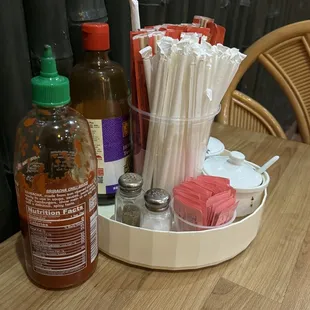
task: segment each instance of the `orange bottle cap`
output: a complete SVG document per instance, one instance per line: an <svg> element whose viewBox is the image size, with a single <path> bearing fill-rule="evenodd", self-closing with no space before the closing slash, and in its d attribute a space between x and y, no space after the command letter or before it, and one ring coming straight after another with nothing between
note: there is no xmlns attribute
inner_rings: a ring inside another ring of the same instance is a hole
<svg viewBox="0 0 310 310"><path fill-rule="evenodd" d="M83 45L85 50L96 51L100 51L109 50L110 48L110 44L109 25L105 23L84 23L82 25L83 41Z"/></svg>

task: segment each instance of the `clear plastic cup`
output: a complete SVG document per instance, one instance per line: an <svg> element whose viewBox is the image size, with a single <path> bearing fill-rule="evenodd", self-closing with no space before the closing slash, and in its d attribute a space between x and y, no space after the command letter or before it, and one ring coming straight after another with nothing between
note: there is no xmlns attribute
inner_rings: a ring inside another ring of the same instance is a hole
<svg viewBox="0 0 310 310"><path fill-rule="evenodd" d="M202 117L191 118L167 117L154 115L143 111L131 106L131 128L134 164L134 172L143 176L144 184L144 191L153 187L162 188L171 193L174 186L179 184L189 177L197 177L201 173L211 129L215 116L219 113L220 107L214 112Z"/></svg>
<svg viewBox="0 0 310 310"><path fill-rule="evenodd" d="M175 212L174 211L173 207L171 205L171 210L173 214L174 218L174 227L176 231L200 231L216 229L226 227L233 223L235 221L237 213L235 211L232 217L229 221L224 224L217 226L203 226L194 224L182 218Z"/></svg>

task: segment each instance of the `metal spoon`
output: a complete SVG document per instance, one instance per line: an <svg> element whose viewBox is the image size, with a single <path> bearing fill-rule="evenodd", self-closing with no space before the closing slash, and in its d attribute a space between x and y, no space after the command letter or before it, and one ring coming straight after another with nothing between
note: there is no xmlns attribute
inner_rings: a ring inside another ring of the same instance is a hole
<svg viewBox="0 0 310 310"><path fill-rule="evenodd" d="M265 172L268 169L275 163L279 160L280 157L279 156L275 156L268 161L261 167L256 171L261 174Z"/></svg>

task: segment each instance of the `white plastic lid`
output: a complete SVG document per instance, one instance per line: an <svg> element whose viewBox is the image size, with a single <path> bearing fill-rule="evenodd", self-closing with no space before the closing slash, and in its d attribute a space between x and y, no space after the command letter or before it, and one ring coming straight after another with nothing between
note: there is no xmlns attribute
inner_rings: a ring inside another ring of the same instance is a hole
<svg viewBox="0 0 310 310"><path fill-rule="evenodd" d="M239 152L233 151L228 158L228 156L215 156L207 158L204 164L203 168L203 172L208 175L229 178L231 186L237 189L250 189L258 186L262 184L263 180L262 175L257 172L255 168L245 162L245 155Z"/></svg>
<svg viewBox="0 0 310 310"><path fill-rule="evenodd" d="M225 149L225 147L223 143L219 140L213 137L210 137L209 140L207 148L207 156L213 156L221 154Z"/></svg>

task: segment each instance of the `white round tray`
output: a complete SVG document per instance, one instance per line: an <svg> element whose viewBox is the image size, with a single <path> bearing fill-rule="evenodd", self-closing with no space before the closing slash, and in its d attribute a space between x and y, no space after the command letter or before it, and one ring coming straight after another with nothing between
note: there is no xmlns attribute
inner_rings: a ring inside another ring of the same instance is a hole
<svg viewBox="0 0 310 310"><path fill-rule="evenodd" d="M110 218L114 216L114 206L103 207L99 207L99 249L103 252L112 257L118 259L127 263L152 269L173 270L178 270L195 269L215 265L221 263L234 257L246 249L257 235L259 228L264 205L267 197L267 190L266 190L261 204L255 212L241 220L226 227L206 231L192 232L162 232L133 227L115 221Z"/></svg>

